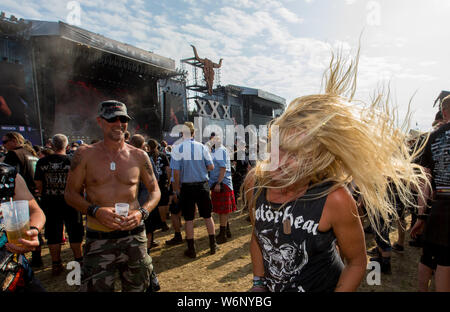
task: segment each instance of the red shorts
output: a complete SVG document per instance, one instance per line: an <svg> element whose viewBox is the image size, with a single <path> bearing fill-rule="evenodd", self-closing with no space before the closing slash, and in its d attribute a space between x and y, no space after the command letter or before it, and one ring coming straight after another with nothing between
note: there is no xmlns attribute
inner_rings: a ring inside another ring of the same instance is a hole
<svg viewBox="0 0 450 312"><path fill-rule="evenodd" d="M213 212L220 214L227 214L236 211L236 206L235 202L234 191L224 184L222 184L222 188L221 192L215 192L213 188L211 190L211 199L213 208Z"/></svg>

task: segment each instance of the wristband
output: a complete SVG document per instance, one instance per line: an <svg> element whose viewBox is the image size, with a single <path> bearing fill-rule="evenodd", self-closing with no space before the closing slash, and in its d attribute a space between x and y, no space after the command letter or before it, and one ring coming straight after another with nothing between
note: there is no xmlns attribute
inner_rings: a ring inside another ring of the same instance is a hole
<svg viewBox="0 0 450 312"><path fill-rule="evenodd" d="M427 220L428 216L427 214L419 214L418 216L417 214L417 219L422 220Z"/></svg>
<svg viewBox="0 0 450 312"><path fill-rule="evenodd" d="M253 279L253 286L266 286L266 281L264 277L255 276Z"/></svg>
<svg viewBox="0 0 450 312"><path fill-rule="evenodd" d="M95 214L100 207L100 206L92 204L91 206L90 204L87 210L87 214L90 216L95 218Z"/></svg>
<svg viewBox="0 0 450 312"><path fill-rule="evenodd" d="M30 230L34 229L37 230L37 231L39 235L40 230L36 227L34 226L30 226Z"/></svg>

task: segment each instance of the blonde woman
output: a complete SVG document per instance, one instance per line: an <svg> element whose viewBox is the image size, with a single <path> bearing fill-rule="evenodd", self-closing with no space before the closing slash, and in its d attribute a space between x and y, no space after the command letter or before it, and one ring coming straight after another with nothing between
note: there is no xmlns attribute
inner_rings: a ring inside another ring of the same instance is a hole
<svg viewBox="0 0 450 312"><path fill-rule="evenodd" d="M254 290L316 292L339 291L355 291L364 277L367 263L364 234L355 202L346 186L352 182L360 194L372 226L379 232L381 219L386 220L391 216L396 216L395 207L391 201L389 184L395 186L403 203L412 205L411 188L419 189L420 183L426 180L423 170L413 163L406 144L406 135L398 129L383 95L378 95L368 107L354 101L359 52L355 61L348 66L341 56L332 59L330 67L325 76L325 90L323 94L305 96L293 100L283 114L274 120L270 127L270 140L275 140L275 130L279 130L279 150L272 147L270 159L259 162L247 177L244 184L245 203L249 208L253 229L250 248L254 275ZM274 156L279 152L279 161L277 170L268 171L267 166Z"/></svg>

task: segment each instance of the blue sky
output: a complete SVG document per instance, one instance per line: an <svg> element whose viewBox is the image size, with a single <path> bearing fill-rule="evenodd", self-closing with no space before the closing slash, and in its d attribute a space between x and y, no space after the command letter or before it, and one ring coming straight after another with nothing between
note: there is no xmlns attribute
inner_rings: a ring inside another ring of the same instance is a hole
<svg viewBox="0 0 450 312"><path fill-rule="evenodd" d="M358 83L358 97L366 101L379 84L390 82L393 98L402 115L412 95L416 93L412 103L413 125L417 122L422 131L429 129L437 109L431 106L441 90L450 90L450 75L446 72L450 67L449 18L450 0L312 0L161 0L157 1L129 0L78 0L80 7L80 27L116 40L136 46L173 59L180 65L179 60L193 56L190 43L196 46L200 56L218 62L220 58L224 59L221 71L221 85L233 84L262 89L286 98L288 103L296 97L319 92L323 72L329 62L331 49L341 47L346 51L356 51L359 37L363 30L360 69ZM46 1L16 0L2 0L0 10L27 19L34 19L70 22L73 10L67 7L71 1L51 0Z"/></svg>

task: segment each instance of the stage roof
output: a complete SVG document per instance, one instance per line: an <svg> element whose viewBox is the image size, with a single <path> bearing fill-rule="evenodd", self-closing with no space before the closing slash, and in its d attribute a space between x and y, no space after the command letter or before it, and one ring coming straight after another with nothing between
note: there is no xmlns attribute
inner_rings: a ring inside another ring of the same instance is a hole
<svg viewBox="0 0 450 312"><path fill-rule="evenodd" d="M286 101L285 99L281 97L263 90L259 89L250 88L241 86L231 85L226 86L229 87L236 89L240 89L240 93L243 95L255 96L284 106L286 105Z"/></svg>
<svg viewBox="0 0 450 312"><path fill-rule="evenodd" d="M106 52L114 54L140 62L149 65L158 72L165 75L173 76L177 74L175 67L175 61L169 58L161 56L145 50L117 41L72 25L67 24L61 21L55 22L32 20L26 20L31 23L30 35L33 37L46 36L55 36L94 48Z"/></svg>

